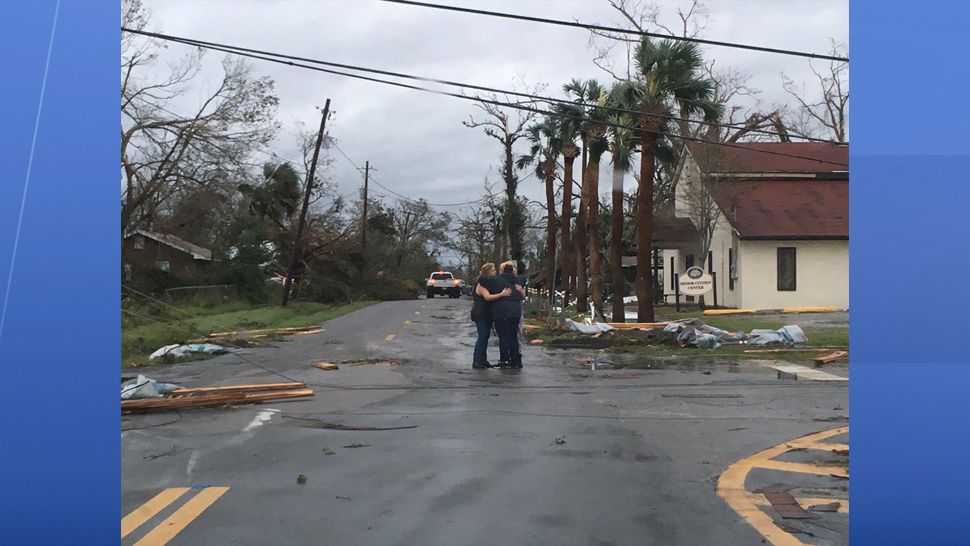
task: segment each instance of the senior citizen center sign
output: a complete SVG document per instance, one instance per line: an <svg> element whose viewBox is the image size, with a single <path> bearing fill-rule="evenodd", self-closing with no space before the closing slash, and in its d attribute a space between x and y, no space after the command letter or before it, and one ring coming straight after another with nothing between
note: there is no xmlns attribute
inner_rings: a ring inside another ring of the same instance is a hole
<svg viewBox="0 0 970 546"><path fill-rule="evenodd" d="M688 295L702 295L712 290L713 286L713 280L711 275L704 272L702 268L696 266L688 268L684 274L679 277L679 289L681 294Z"/></svg>

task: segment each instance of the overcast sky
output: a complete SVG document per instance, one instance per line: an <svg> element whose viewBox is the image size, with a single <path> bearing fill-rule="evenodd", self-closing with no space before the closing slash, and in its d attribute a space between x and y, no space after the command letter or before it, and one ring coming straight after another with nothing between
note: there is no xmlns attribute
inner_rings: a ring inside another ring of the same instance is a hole
<svg viewBox="0 0 970 546"><path fill-rule="evenodd" d="M595 68L586 30L385 3L373 0L284 1L192 0L144 1L152 13L149 29L182 36L339 62L508 89L516 78L547 85L547 94L558 94L562 85L575 77L610 81L609 75ZM280 103L278 117L284 127L272 151L287 159L299 159L295 137L302 123L315 130L319 122L318 108L330 97L335 114L329 128L343 150L361 167L366 159L377 169L372 179L412 198L423 197L434 203L452 203L479 198L485 176L498 181L499 144L478 130L464 127L461 122L477 110L470 102L254 60L256 73L274 78ZM827 53L832 39L848 42L848 0L708 0L709 22L702 38ZM767 104L787 102L779 74L783 71L797 82L810 82L809 59L717 47L703 47L704 57L751 74L750 86L761 90L760 98ZM621 16L604 0L447 0L440 3L607 25L621 25ZM361 175L336 152L330 174L340 193L350 193L361 184ZM221 53L211 52L200 82L200 90L219 81ZM690 2L657 0L662 16L675 25L677 8ZM520 185L520 191L534 200L544 199L541 183L531 177ZM172 43L168 55L184 54L190 48Z"/></svg>

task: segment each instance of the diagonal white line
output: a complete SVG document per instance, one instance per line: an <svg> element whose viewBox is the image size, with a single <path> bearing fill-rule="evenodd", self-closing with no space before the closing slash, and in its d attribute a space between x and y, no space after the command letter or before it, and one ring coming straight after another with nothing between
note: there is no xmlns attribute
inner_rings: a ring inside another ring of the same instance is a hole
<svg viewBox="0 0 970 546"><path fill-rule="evenodd" d="M21 231L22 223L32 167L36 142L45 94L50 62L53 46L59 10L60 0L56 1L42 83L30 150L19 213L14 240L10 265L2 308L0 312L0 342L2 337L7 309L9 301L13 275Z"/></svg>

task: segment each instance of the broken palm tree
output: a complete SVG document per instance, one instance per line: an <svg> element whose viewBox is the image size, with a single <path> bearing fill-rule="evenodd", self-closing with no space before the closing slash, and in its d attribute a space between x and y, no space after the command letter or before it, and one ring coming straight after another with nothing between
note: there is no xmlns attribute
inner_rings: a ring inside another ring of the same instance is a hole
<svg viewBox="0 0 970 546"><path fill-rule="evenodd" d="M170 391L165 397L133 400L122 400L121 405L122 413L138 413L173 410L198 407L216 407L258 403L262 402L312 397L315 393L302 382L217 386L186 389L182 388Z"/></svg>

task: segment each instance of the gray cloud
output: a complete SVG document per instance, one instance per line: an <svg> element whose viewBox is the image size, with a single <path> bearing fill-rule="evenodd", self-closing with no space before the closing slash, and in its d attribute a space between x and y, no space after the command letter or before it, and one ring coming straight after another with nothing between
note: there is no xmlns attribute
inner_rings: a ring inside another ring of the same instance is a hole
<svg viewBox="0 0 970 546"><path fill-rule="evenodd" d="M575 77L608 79L608 75L593 66L587 31L361 0L303 1L145 1L152 14L152 27L167 33L328 60L504 88L521 75L529 84L547 83L547 93L559 93L562 84ZM273 150L283 158L298 158L295 136L301 123L316 129L321 105L328 96L336 113L330 130L343 150L361 165L368 159L377 169L374 179L400 193L434 202L457 202L477 198L488 170L498 164L499 150L495 141L460 123L477 109L469 102L252 60L256 72L274 78L280 102L279 119L285 126ZM712 0L707 3L711 18L705 38L825 53L832 39L848 41L848 0ZM722 68L732 67L751 74L750 86L763 90L760 99L768 104L788 103L779 74L783 71L797 82L808 82L812 76L807 59L705 46L705 56ZM486 1L450 0L450 4L609 25L623 23L605 0L502 0ZM349 193L360 185L360 175L337 153L331 173L339 193ZM209 53L205 73L198 83L203 87L216 81L221 54ZM532 199L543 199L543 188L532 178L522 182L520 191ZM658 2L665 15L675 16L676 8L686 2ZM188 49L173 43L165 57L177 56ZM490 179L498 179L494 167Z"/></svg>

